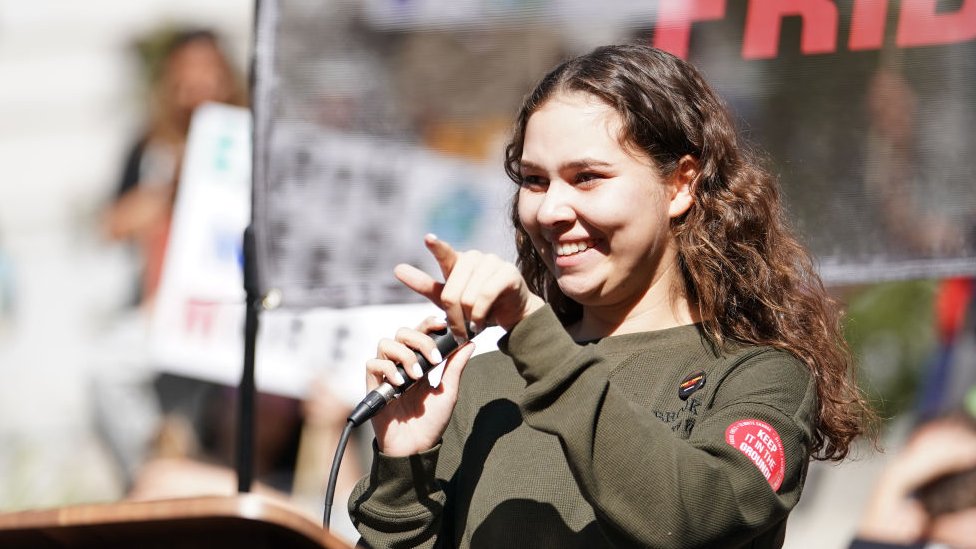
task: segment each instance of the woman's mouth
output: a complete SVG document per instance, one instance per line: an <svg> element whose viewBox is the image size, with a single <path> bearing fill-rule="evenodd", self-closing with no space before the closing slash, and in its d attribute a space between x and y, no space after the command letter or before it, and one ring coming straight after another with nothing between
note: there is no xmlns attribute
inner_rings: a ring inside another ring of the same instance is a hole
<svg viewBox="0 0 976 549"><path fill-rule="evenodd" d="M591 240L584 240L580 241L559 243L554 245L554 249L556 257L565 257L574 255L582 252L595 246L595 241Z"/></svg>

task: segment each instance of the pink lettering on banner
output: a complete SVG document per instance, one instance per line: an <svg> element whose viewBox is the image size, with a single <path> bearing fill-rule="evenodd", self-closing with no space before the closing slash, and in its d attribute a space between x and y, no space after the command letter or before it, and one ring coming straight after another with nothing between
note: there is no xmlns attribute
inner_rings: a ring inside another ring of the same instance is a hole
<svg viewBox="0 0 976 549"><path fill-rule="evenodd" d="M185 302L184 313L184 333L188 335L198 335L207 340L211 335L217 309L217 303L212 301L195 299L191 298Z"/></svg>
<svg viewBox="0 0 976 549"><path fill-rule="evenodd" d="M880 49L883 43L888 4L888 0L856 0L853 6L848 47L852 51Z"/></svg>
<svg viewBox="0 0 976 549"><path fill-rule="evenodd" d="M687 58L691 36L691 27L694 22L720 19L725 16L726 6L726 0L661 0L658 14L654 39L654 46L669 52L681 58Z"/></svg>
<svg viewBox="0 0 976 549"><path fill-rule="evenodd" d="M782 22L786 18L799 17L801 23L800 52L806 55L837 53L841 13L835 0L749 0L746 17L741 54L744 59L771 59L779 55ZM942 0L901 0L894 43L903 48L963 43L976 39L976 0L957 0L955 9L943 9ZM693 24L718 20L726 18L727 0L659 0L653 45L682 58L688 58ZM847 46L850 52L881 49L885 40L890 0L853 0Z"/></svg>
<svg viewBox="0 0 976 549"><path fill-rule="evenodd" d="M897 32L896 42L899 47L923 46L955 43L968 41L976 37L976 0L964 0L958 10L944 13L938 9L938 0L903 0Z"/></svg>
<svg viewBox="0 0 976 549"><path fill-rule="evenodd" d="M744 59L765 59L777 57L782 19L788 16L801 16L803 23L800 48L803 54L830 53L836 51L836 45L838 22L838 13L836 5L831 0L753 0L749 3L742 53Z"/></svg>
<svg viewBox="0 0 976 549"><path fill-rule="evenodd" d="M768 423L755 419L736 421L727 428L725 435L727 442L749 458L756 466L769 483L774 491L779 489L784 479L785 473L785 455L779 435Z"/></svg>

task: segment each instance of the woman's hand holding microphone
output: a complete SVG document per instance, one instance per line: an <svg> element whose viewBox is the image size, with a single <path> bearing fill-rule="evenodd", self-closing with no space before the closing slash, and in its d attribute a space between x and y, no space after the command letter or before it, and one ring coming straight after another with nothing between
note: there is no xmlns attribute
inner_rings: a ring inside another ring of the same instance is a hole
<svg viewBox="0 0 976 549"><path fill-rule="evenodd" d="M432 364L439 364L442 359L429 333L447 328L463 345L448 359L439 385L433 389L425 379L392 401L373 417L372 422L380 451L390 456L406 456L430 449L438 443L452 414L457 398L459 383L464 367L474 350L474 345L467 341L469 331L477 332L489 325L497 325L508 331L524 318L544 305L544 300L531 292L517 268L497 256L476 251L457 252L447 243L427 234L425 244L438 263L445 280L440 283L423 271L408 265L398 265L394 274L403 284L431 301L446 313L446 322L430 317L415 329L400 328L393 339L384 339L379 342L376 358L367 361L367 388L372 391L385 382L398 386L404 382L396 368L399 363L412 379L424 377L414 352L420 352Z"/></svg>

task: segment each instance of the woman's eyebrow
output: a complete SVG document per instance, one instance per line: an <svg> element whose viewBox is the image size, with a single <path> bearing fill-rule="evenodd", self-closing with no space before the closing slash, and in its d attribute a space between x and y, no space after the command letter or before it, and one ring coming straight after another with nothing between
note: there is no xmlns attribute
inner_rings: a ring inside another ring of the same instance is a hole
<svg viewBox="0 0 976 549"><path fill-rule="evenodd" d="M612 163L606 161L590 158L582 158L584 159L575 160L563 163L559 167L560 171L568 169L572 169L577 170L591 168L600 168L613 167ZM520 169L527 170L546 171L543 167L533 162L526 160L520 160Z"/></svg>
<svg viewBox="0 0 976 549"><path fill-rule="evenodd" d="M520 160L520 167L519 165L521 171L531 170L536 171L545 171L541 166L530 161L526 160Z"/></svg>
<svg viewBox="0 0 976 549"><path fill-rule="evenodd" d="M560 165L560 170L573 169L601 168L612 167L612 163L601 160L590 158L583 158L583 159L567 162Z"/></svg>

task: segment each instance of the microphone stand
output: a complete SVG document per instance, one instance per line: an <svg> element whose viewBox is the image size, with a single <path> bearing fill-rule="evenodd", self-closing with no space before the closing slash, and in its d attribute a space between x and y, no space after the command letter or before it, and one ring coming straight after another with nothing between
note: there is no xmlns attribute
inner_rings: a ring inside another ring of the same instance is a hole
<svg viewBox="0 0 976 549"><path fill-rule="evenodd" d="M245 296L244 351L243 366L238 395L238 419L236 443L236 464L239 493L246 493L250 491L253 478L253 467L256 387L255 382L255 356L259 314L262 305L257 275L256 244L252 226L248 225L244 232L243 243L243 273Z"/></svg>

